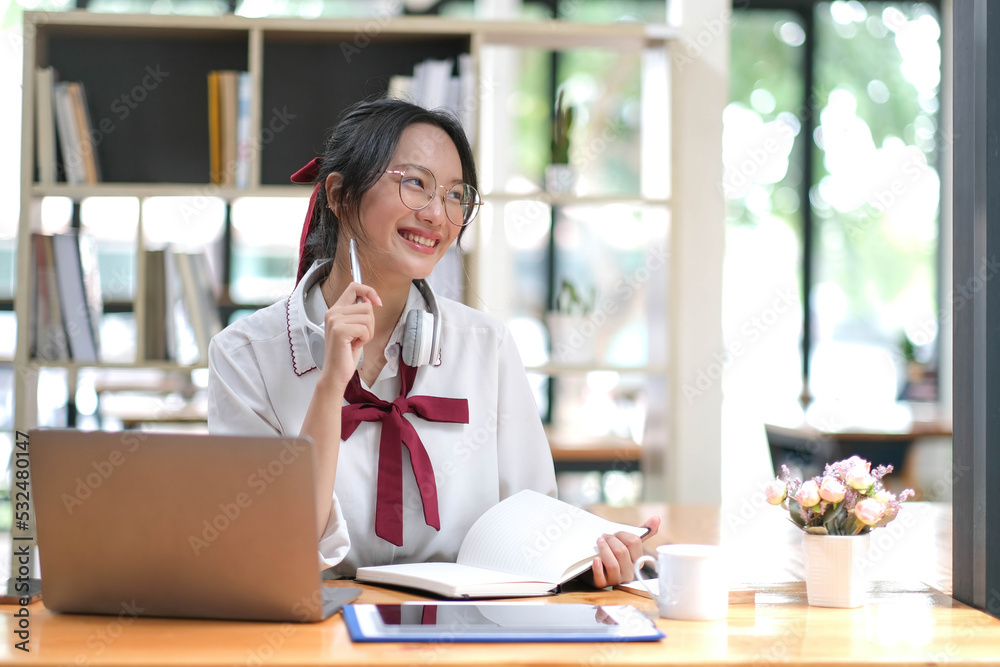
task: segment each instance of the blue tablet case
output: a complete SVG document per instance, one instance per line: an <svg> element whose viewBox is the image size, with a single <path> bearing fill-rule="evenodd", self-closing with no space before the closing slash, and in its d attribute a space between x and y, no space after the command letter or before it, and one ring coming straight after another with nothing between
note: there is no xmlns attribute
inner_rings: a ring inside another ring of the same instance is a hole
<svg viewBox="0 0 1000 667"><path fill-rule="evenodd" d="M651 620L643 618L641 622L620 626L622 633L605 632L582 629L578 631L565 630L547 631L537 624L538 631L513 630L485 632L460 623L442 626L439 631L429 630L422 631L366 634L359 623L357 605L346 605L342 614L353 642L431 642L472 643L577 642L658 641L666 636L659 630ZM546 607L564 606L585 607L593 611L594 606L581 604L561 605L532 605L540 610Z"/></svg>

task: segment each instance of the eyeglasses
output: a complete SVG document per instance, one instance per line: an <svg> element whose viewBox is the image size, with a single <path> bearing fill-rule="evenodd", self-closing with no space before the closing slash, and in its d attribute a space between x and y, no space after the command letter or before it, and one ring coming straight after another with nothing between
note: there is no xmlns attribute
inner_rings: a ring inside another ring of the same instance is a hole
<svg viewBox="0 0 1000 667"><path fill-rule="evenodd" d="M402 170L387 170L386 173L400 175L399 192L402 203L412 210L421 210L432 202L438 187L435 177L432 172L422 167L411 165ZM461 227L466 226L474 220L482 203L479 193L473 186L465 183L458 183L449 188L442 197L447 218L451 223Z"/></svg>

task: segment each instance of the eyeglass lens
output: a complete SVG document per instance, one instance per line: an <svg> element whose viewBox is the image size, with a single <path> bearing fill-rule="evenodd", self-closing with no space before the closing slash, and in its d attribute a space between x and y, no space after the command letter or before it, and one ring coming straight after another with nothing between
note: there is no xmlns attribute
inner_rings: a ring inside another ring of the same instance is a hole
<svg viewBox="0 0 1000 667"><path fill-rule="evenodd" d="M435 195L437 188L436 180L432 172L419 166L409 166L402 172L399 191L404 205L413 210L421 210L431 202ZM472 221L478 210L479 194L471 185L460 183L449 188L444 198L446 215L453 224L463 226Z"/></svg>

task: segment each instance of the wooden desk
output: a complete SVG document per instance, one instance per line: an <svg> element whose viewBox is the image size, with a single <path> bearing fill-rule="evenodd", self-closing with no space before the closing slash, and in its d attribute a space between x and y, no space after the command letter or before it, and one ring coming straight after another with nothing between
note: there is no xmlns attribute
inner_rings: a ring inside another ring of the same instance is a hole
<svg viewBox="0 0 1000 667"><path fill-rule="evenodd" d="M29 661L41 665L357 665L664 664L687 665L763 664L836 665L856 664L919 665L941 662L959 665L987 662L1000 665L1000 621L953 600L939 589L951 589L950 505L910 502L905 504L894 529L884 528L873 534L873 584L869 603L855 610L808 607L802 578L801 535L779 509L767 505L726 508L650 504L627 508L596 507L597 513L631 523L655 513L663 518L660 532L646 543L650 547L666 542L721 543L729 557L732 581L756 589L755 604L731 604L727 620L710 622L655 621L668 638L656 643L458 645L454 644L352 644L340 615L318 624L302 625L60 615L49 613L40 601L30 606L30 655L14 649L17 607L0 605L5 641L0 642L0 664ZM652 600L617 590L594 590L578 584L558 596L525 600L536 603L630 604L654 617L656 609ZM359 603L386 603L423 599L410 593L361 585L364 591ZM358 585L351 582L326 582L333 586Z"/></svg>
<svg viewBox="0 0 1000 667"><path fill-rule="evenodd" d="M593 471L604 472L614 471L623 472L638 471L640 467L642 447L633 443L600 445L568 445L552 443L551 448L556 473L565 472Z"/></svg>
<svg viewBox="0 0 1000 667"><path fill-rule="evenodd" d="M940 662L958 665L1000 661L1000 621L952 600L942 593L921 584L888 583L874 586L869 604L854 610L809 607L802 582L757 586L756 604L731 605L727 619L713 622L655 621L668 638L656 643L549 644L352 644L340 615L318 624L277 624L61 615L49 613L39 602L30 606L30 654L13 649L14 607L2 607L5 640L0 646L0 663L28 662L39 665L374 665L513 665L667 664L676 665L767 664L829 665L840 664L923 665ZM538 601L542 603L630 604L655 615L653 601L619 591L578 590ZM405 593L365 586L360 602L381 603L418 599Z"/></svg>

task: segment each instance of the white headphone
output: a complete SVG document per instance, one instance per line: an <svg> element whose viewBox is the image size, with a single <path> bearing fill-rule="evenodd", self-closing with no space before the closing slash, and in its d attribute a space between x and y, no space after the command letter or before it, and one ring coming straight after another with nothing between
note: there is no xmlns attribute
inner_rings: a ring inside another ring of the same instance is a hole
<svg viewBox="0 0 1000 667"><path fill-rule="evenodd" d="M407 313L402 334L402 349L401 360L411 367L439 363L441 335L441 319L435 295L429 284L425 280L417 279L412 282L417 287L427 304L428 310L412 309ZM310 288L329 274L317 269L314 273L316 277L306 276L312 280L300 290L300 301L298 305L303 317L303 330L310 353L317 368L322 369L325 346L324 327L311 321L305 306L305 298Z"/></svg>

